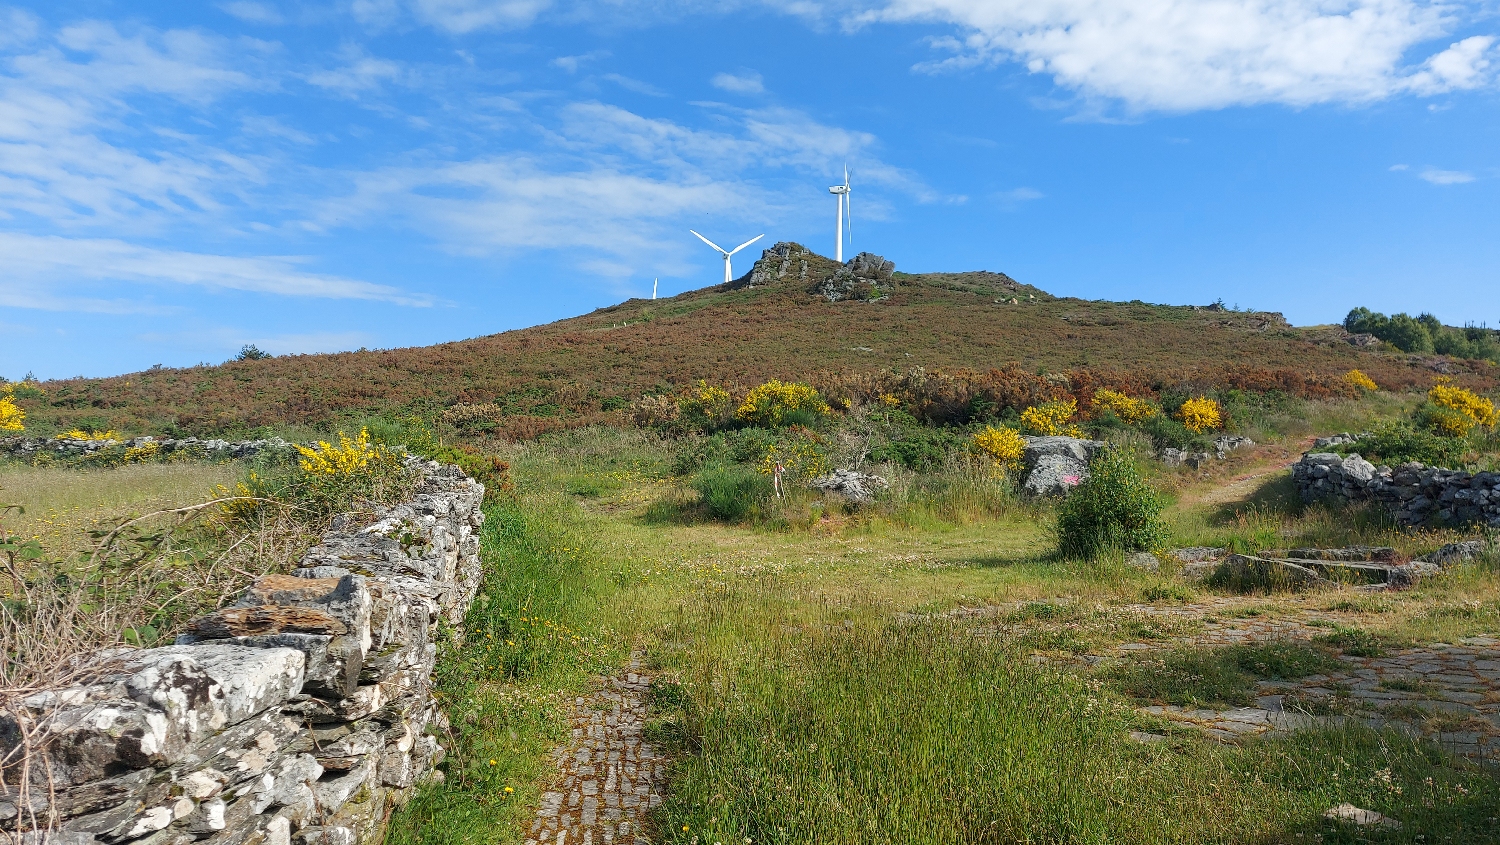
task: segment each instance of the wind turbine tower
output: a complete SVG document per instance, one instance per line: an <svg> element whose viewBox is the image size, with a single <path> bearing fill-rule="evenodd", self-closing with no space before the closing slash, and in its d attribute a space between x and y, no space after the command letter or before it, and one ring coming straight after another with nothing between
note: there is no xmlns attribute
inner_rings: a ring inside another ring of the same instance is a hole
<svg viewBox="0 0 1500 845"><path fill-rule="evenodd" d="M849 215L848 231L852 245L852 214L849 210L850 190L849 172L846 165L845 174L845 181L843 185L830 187L829 191L836 196L837 204L836 249L836 259L839 263L843 263L842 257L846 226L845 217Z"/></svg>
<svg viewBox="0 0 1500 845"><path fill-rule="evenodd" d="M711 247L722 254L724 259L724 280L726 284L732 281L731 256L764 237L763 233L731 250L727 251L712 242L696 231L690 229L690 232Z"/></svg>

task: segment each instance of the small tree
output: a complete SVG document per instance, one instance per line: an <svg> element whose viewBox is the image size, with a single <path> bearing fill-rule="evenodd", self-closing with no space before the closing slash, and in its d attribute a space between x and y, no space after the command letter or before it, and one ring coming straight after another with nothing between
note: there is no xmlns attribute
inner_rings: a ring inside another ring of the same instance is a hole
<svg viewBox="0 0 1500 845"><path fill-rule="evenodd" d="M1160 517L1164 507L1162 499L1135 467L1128 455L1115 448L1106 448L1097 453L1090 466L1090 475L1059 505L1056 528L1056 537L1060 553L1070 558L1092 558L1105 548L1115 547L1127 550L1149 550L1163 544L1167 537L1167 527Z"/></svg>
<svg viewBox="0 0 1500 845"><path fill-rule="evenodd" d="M259 349L254 343L244 345L234 360L239 361L260 360L274 357L272 354Z"/></svg>

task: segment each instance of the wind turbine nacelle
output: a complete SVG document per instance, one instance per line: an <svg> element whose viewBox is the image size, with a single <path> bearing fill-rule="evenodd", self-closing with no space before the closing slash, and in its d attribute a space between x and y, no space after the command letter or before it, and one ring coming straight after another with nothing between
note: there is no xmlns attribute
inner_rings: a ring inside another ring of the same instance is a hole
<svg viewBox="0 0 1500 845"><path fill-rule="evenodd" d="M847 188L843 186L833 186L829 188L830 194L843 194L847 192Z"/></svg>

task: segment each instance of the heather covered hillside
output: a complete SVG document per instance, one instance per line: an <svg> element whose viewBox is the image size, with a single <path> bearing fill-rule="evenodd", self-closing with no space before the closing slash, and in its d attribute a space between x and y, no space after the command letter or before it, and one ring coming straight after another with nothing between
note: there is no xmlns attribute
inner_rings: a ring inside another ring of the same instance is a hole
<svg viewBox="0 0 1500 845"><path fill-rule="evenodd" d="M953 375L990 402L1004 402L991 370L1071 379L1078 388L1116 383L1149 393L1166 389L1273 389L1317 398L1341 391L1340 374L1357 367L1385 388L1427 387L1442 372L1485 390L1496 384L1496 367L1489 361L1462 361L1427 353L1408 354L1337 327L1293 328L1277 313L1240 311L1217 305L1186 307L1059 298L995 272L903 274L887 261L863 253L843 266L794 244L777 244L737 281L655 301L637 299L551 324L428 347L237 360L218 366L155 370L110 378L58 380L18 392L32 431L83 429L227 435L286 423L321 426L372 413L407 410L430 414L455 406L478 406L491 429L519 436L606 420L645 393L678 393L699 381L749 386L774 378L805 378L837 395L885 372L904 375L914 368Z"/></svg>

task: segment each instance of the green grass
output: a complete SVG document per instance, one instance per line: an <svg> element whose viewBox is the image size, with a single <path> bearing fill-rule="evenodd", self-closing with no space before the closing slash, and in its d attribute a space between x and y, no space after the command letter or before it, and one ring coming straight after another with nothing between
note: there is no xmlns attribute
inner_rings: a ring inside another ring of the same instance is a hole
<svg viewBox="0 0 1500 845"><path fill-rule="evenodd" d="M881 506L818 519L740 526L690 514L698 495L670 473L673 446L647 435L596 430L507 448L519 493L494 506L482 540L488 575L464 644L445 656L439 682L456 734L444 784L426 789L393 819L393 844L516 842L552 772L547 754L564 736L561 704L597 675L616 671L632 650L643 652L656 674L647 736L675 754L668 802L657 812L653 841L679 843L1096 842L1100 843L1360 841L1320 816L1344 800L1403 820L1402 832L1358 834L1368 840L1413 842L1416 833L1486 843L1488 819L1500 815L1500 792L1493 777L1411 738L1354 727L1334 727L1233 748L1177 731L1170 742L1144 747L1127 739L1143 722L1134 707L1146 701L1225 705L1248 703L1259 679L1304 677L1336 666L1331 647L1283 643L1216 650L1167 649L1155 664L1126 664L1105 673L1032 662L1029 652L1077 653L1128 640L1164 641L1189 634L1197 621L1148 618L1119 606L1223 598L1111 562L1057 559L1039 511L949 471L899 476ZM1438 584L1390 597L1382 625L1454 630L1490 625L1496 575L1474 566ZM1278 529L1297 535L1334 529L1335 517L1299 511L1276 514ZM1301 598L1234 599L1218 613L1283 614ZM975 622L933 620L948 609L1008 606ZM1202 513L1177 514L1173 524L1207 524ZM1358 602L1349 623L1370 627Z"/></svg>
<svg viewBox="0 0 1500 845"><path fill-rule="evenodd" d="M1336 670L1341 665L1327 652L1293 640L1267 643L1240 645L1218 648L1178 648L1148 659L1127 663L1106 671L1103 676L1124 694L1154 703L1206 707L1227 707L1248 706L1254 702L1255 682L1262 679L1288 680Z"/></svg>

